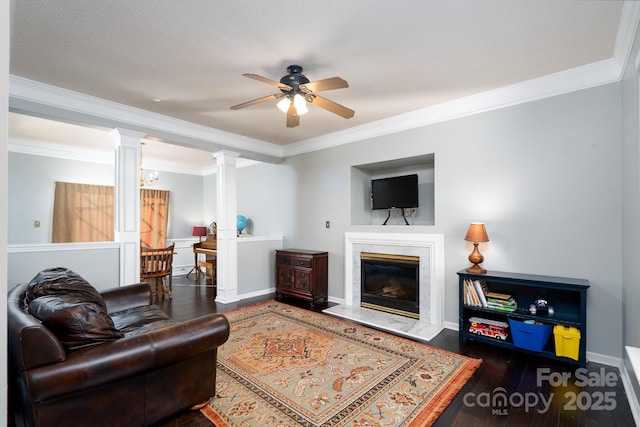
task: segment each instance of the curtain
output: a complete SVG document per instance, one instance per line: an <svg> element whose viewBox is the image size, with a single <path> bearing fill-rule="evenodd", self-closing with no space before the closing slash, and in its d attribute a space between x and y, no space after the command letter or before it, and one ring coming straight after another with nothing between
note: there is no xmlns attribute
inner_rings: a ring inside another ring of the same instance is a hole
<svg viewBox="0 0 640 427"><path fill-rule="evenodd" d="M168 220L169 196L170 192L165 190L141 189L141 211L140 216L141 220L140 227L140 242L142 247L153 248L162 248L166 247Z"/></svg>
<svg viewBox="0 0 640 427"><path fill-rule="evenodd" d="M114 187L108 186L60 182L55 182L52 237L52 243L114 241Z"/></svg>

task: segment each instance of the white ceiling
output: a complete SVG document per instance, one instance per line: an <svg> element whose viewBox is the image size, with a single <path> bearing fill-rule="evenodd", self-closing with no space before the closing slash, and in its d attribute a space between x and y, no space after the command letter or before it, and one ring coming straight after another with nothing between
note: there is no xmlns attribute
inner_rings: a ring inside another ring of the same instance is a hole
<svg viewBox="0 0 640 427"><path fill-rule="evenodd" d="M385 119L473 95L614 58L621 61L620 30L626 9L620 1L496 0L404 0L381 2L368 0L228 1L192 0L187 2L147 0L126 1L110 0L21 0L12 2L10 74L281 146L373 124ZM354 118L347 120L312 105L296 129L285 127L285 115L270 101L239 110L230 110L230 106L278 92L275 87L241 76L250 72L278 81L291 63L301 65L310 81L339 76L348 81L350 87L320 94L356 111ZM10 130L15 138L34 139L38 125L22 124L20 135L12 114Z"/></svg>

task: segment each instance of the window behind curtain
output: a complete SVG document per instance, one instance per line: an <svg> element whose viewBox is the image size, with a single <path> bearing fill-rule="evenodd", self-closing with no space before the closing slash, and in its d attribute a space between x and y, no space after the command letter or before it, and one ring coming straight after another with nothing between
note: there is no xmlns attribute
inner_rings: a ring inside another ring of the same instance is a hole
<svg viewBox="0 0 640 427"><path fill-rule="evenodd" d="M53 216L52 243L114 241L114 187L108 186L60 182L56 182L55 187Z"/></svg>
<svg viewBox="0 0 640 427"><path fill-rule="evenodd" d="M168 223L169 191L163 190L145 189L141 189L141 206L140 241L142 247L153 248L162 248L166 247L167 230Z"/></svg>
<svg viewBox="0 0 640 427"><path fill-rule="evenodd" d="M55 187L53 217L53 228L52 243L110 241L114 241L114 187L97 185L62 182L56 182ZM141 189L141 207L140 242L142 247L157 248L166 247L168 220L169 191L161 190Z"/></svg>

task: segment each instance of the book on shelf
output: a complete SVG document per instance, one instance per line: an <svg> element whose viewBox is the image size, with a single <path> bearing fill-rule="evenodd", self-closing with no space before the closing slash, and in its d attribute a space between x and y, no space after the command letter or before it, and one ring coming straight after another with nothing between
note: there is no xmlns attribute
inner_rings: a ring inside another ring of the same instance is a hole
<svg viewBox="0 0 640 427"><path fill-rule="evenodd" d="M511 294L500 293L496 292L487 292L486 296L490 298L492 298L502 300L508 300L513 298Z"/></svg>
<svg viewBox="0 0 640 427"><path fill-rule="evenodd" d="M499 311L512 312L517 309L517 303L513 296L509 294L494 292L490 291L484 281L465 279L463 283L464 287L463 291L464 293L463 298L464 304L470 306L487 308Z"/></svg>
<svg viewBox="0 0 640 427"><path fill-rule="evenodd" d="M485 282L481 283L479 280L475 280L473 283L477 293L481 302L482 307L483 307L487 308L488 304L485 294L485 290L482 285Z"/></svg>
<svg viewBox="0 0 640 427"><path fill-rule="evenodd" d="M469 280L464 280L464 302L466 305L479 307L483 305L482 304L476 290L474 284Z"/></svg>
<svg viewBox="0 0 640 427"><path fill-rule="evenodd" d="M463 285L464 283L464 304L471 306L480 307L487 307L487 300L485 296L485 291L483 287L483 284L478 281L473 281L469 279L465 279Z"/></svg>

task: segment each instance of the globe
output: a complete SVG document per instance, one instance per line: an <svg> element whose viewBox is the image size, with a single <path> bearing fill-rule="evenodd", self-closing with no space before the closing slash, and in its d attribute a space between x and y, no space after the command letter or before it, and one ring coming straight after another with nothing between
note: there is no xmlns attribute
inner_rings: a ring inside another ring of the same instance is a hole
<svg viewBox="0 0 640 427"><path fill-rule="evenodd" d="M240 233L246 228L248 224L248 220L245 216L241 215L237 215L237 227L238 233Z"/></svg>

